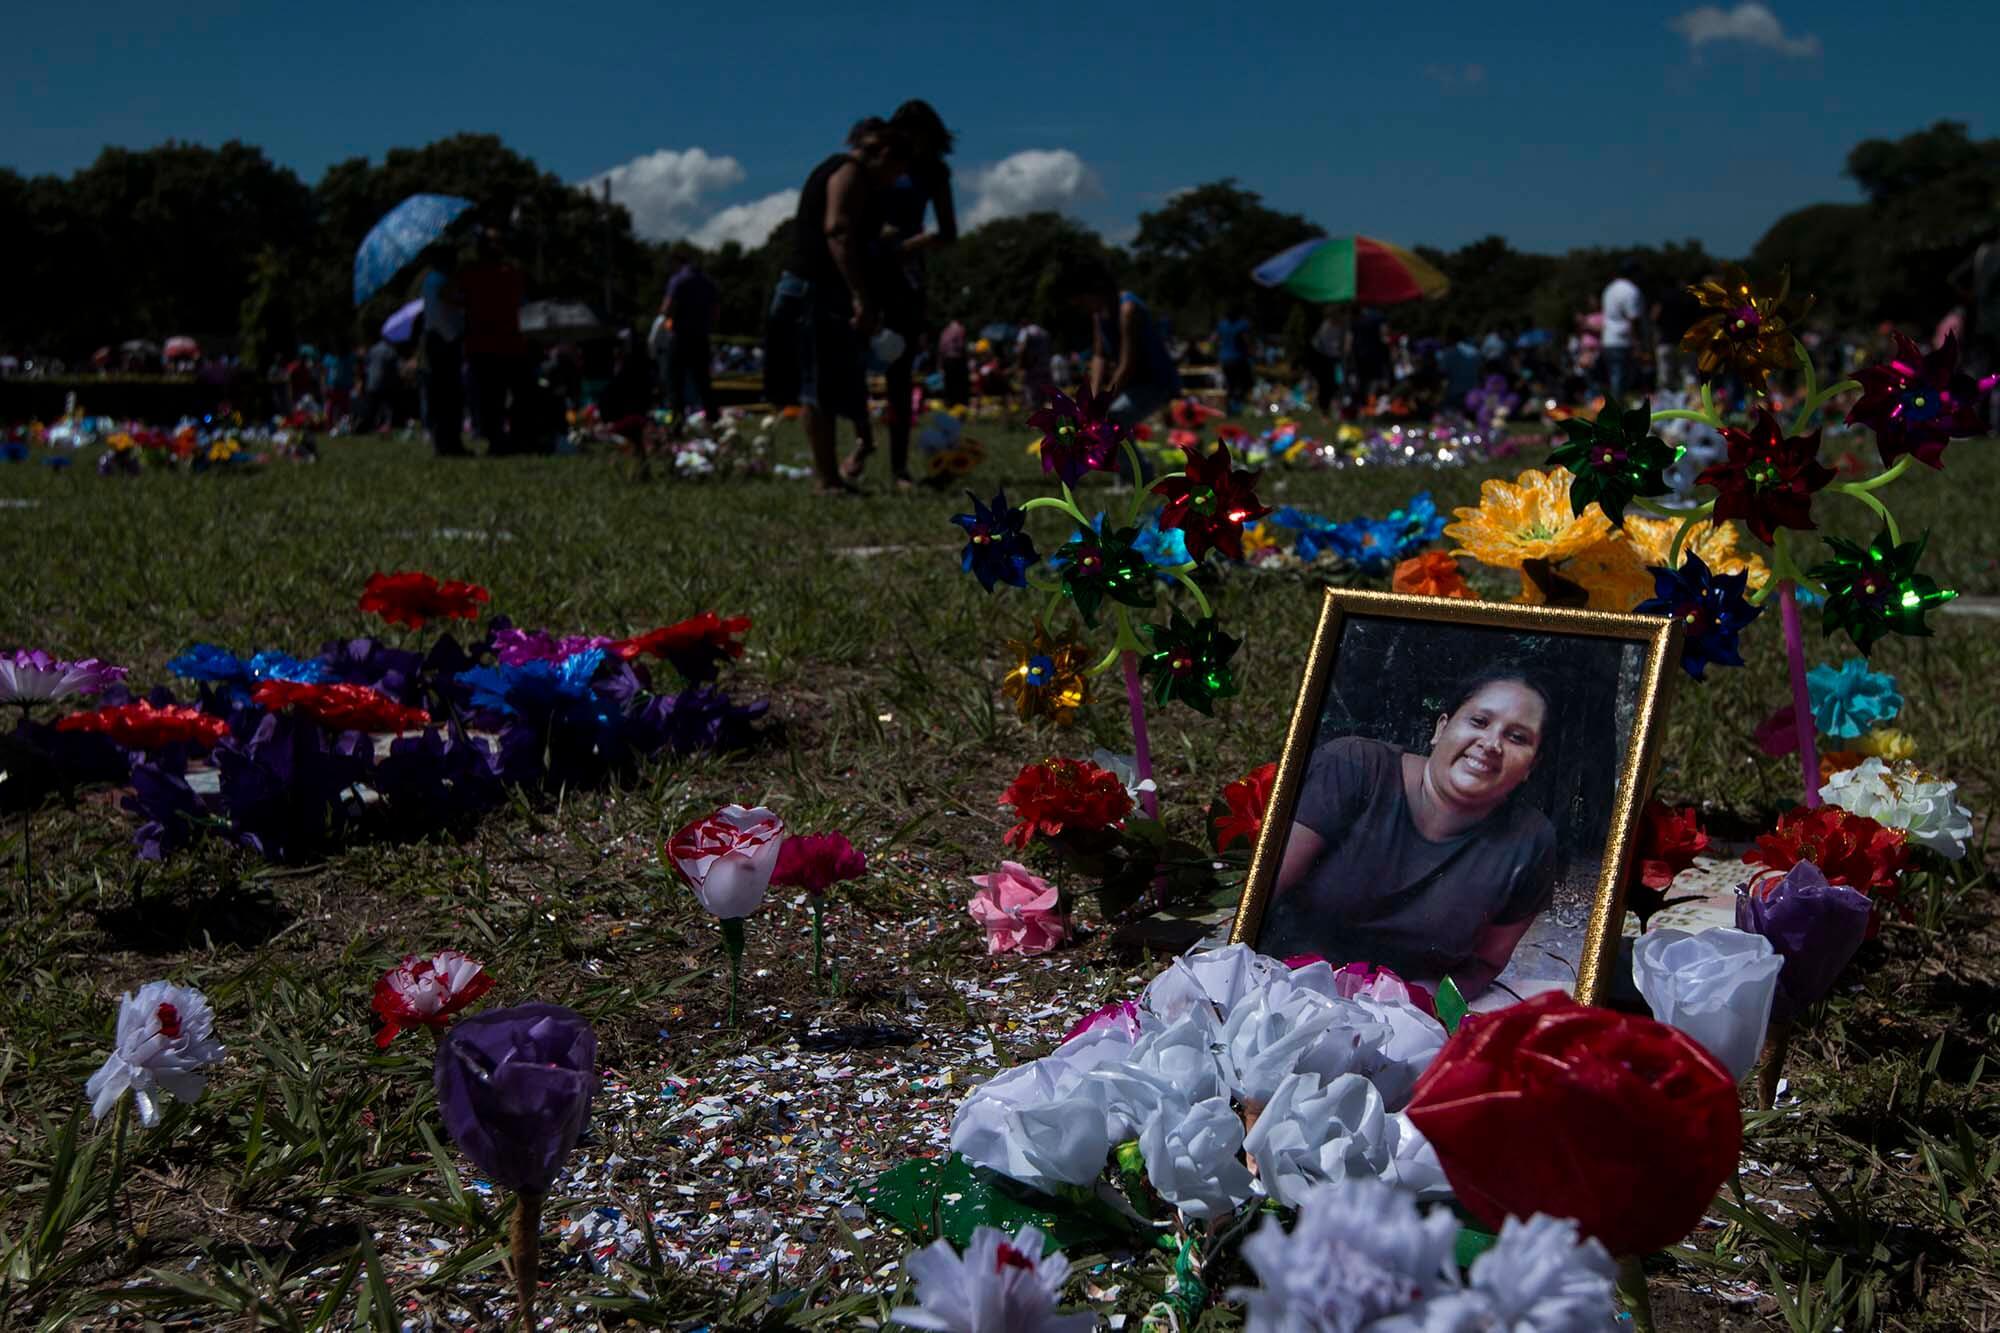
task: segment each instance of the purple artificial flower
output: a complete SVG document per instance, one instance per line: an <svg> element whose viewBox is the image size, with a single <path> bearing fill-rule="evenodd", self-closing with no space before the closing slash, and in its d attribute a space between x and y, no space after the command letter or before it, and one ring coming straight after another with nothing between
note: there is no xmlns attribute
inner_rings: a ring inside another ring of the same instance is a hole
<svg viewBox="0 0 2000 1333"><path fill-rule="evenodd" d="M359 685L374 689L408 706L416 706L421 700L421 675L424 665L423 656L411 650L391 647L370 635L347 640L334 640L324 643L317 661L328 671L328 680Z"/></svg>
<svg viewBox="0 0 2000 1333"><path fill-rule="evenodd" d="M133 791L120 802L122 808L145 819L134 832L134 845L139 859L156 862L193 839L212 816L209 805L186 781L182 762L165 758L134 763L129 774Z"/></svg>
<svg viewBox="0 0 2000 1333"><path fill-rule="evenodd" d="M1050 401L1027 419L1027 425L1042 432L1040 452L1044 472L1054 472L1068 486L1090 471L1112 469L1125 430L1107 417L1108 400L1081 390L1075 401L1059 390L1051 391Z"/></svg>
<svg viewBox="0 0 2000 1333"><path fill-rule="evenodd" d="M557 638L545 631L526 631L509 626L493 632L491 638L494 655L503 666L517 666L536 661L560 662L578 653L594 648L607 648L616 641L606 636L574 635Z"/></svg>
<svg viewBox="0 0 2000 1333"><path fill-rule="evenodd" d="M596 1038L589 1024L576 1012L553 1004L533 1003L483 1012L457 1022L438 1044L434 1065L434 1086L441 1117L451 1138L480 1171L498 1185L537 1199L547 1193L583 1128L597 1083Z"/></svg>
<svg viewBox="0 0 2000 1333"><path fill-rule="evenodd" d="M1824 998L1865 939L1872 911L1869 897L1850 887L1830 884L1818 867L1809 861L1799 861L1781 878L1762 885L1740 887L1736 902L1736 925L1740 930L1764 936L1783 959L1771 1017L1774 1023L1793 1021L1802 1011Z"/></svg>
<svg viewBox="0 0 2000 1333"><path fill-rule="evenodd" d="M33 809L54 793L70 796L78 788L102 782L123 782L130 761L112 738L93 731L58 731L52 726L23 717L12 731L0 736L0 770L5 770L8 779L0 784L0 809Z"/></svg>
<svg viewBox="0 0 2000 1333"><path fill-rule="evenodd" d="M754 725L768 710L769 702L760 700L747 705L735 704L723 690L709 685L697 685L673 695L659 695L649 699L633 718L634 745L646 754L665 750L677 755L747 748L755 739Z"/></svg>
<svg viewBox="0 0 2000 1333"><path fill-rule="evenodd" d="M236 840L274 861L298 861L320 854L338 841L354 815L348 797L355 785L368 779L374 755L369 737L352 731L330 739L319 725L286 713L266 714L248 742L233 738L217 746L212 754L220 774L221 794Z"/></svg>
<svg viewBox="0 0 2000 1333"><path fill-rule="evenodd" d="M72 661L60 660L43 650L19 650L0 654L0 704L27 706L55 701L74 696L96 695L127 676L127 668L108 665L93 657Z"/></svg>
<svg viewBox="0 0 2000 1333"><path fill-rule="evenodd" d="M401 737L391 742L388 755L377 761L369 784L385 798L391 817L408 832L459 825L499 805L506 797L492 750L484 740L471 738L455 726L448 731L430 726L419 735Z"/></svg>

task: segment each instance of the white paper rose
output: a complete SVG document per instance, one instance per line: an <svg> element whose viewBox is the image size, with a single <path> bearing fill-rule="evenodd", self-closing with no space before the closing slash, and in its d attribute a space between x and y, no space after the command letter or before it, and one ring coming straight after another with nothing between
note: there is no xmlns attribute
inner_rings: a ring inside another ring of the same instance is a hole
<svg viewBox="0 0 2000 1333"><path fill-rule="evenodd" d="M1260 1282L1257 1288L1231 1288L1228 1299L1245 1303L1248 1333L1292 1333L1368 1329L1456 1286L1451 1263L1458 1224L1447 1209L1420 1216L1414 1197L1375 1180L1354 1179L1315 1186L1303 1196L1292 1231L1286 1233L1275 1216L1268 1217L1242 1246L1242 1254Z"/></svg>
<svg viewBox="0 0 2000 1333"><path fill-rule="evenodd" d="M986 1167L1035 1188L1051 1191L1058 1185L1088 1183L1103 1166L1105 1153L1099 1150L1095 1168L1080 1179L1073 1179L1076 1164L1098 1140L1116 1143L1131 1135L1130 1125L1107 1123L1102 1092L1087 1081L1092 1070L1123 1067L1132 1049L1116 1029L1104 1028L1087 1033L1040 1059L1008 1069L974 1090L960 1105L952 1121L951 1147L969 1162Z"/></svg>
<svg viewBox="0 0 2000 1333"><path fill-rule="evenodd" d="M1298 1207L1313 1186L1324 1181L1383 1176L1393 1160L1393 1133L1375 1087L1359 1074L1340 1075L1324 1085L1317 1074L1289 1075L1274 1091L1244 1138L1244 1150L1255 1161L1259 1181L1267 1194L1289 1207Z"/></svg>
<svg viewBox="0 0 2000 1333"><path fill-rule="evenodd" d="M161 1117L154 1090L160 1090L183 1102L195 1102L205 1088L206 1076L198 1071L223 1059L226 1050L213 1036L213 1012L199 990L158 979L121 998L113 1052L86 1082L94 1119L109 1113L127 1091L131 1092L143 1126L153 1127Z"/></svg>
<svg viewBox="0 0 2000 1333"><path fill-rule="evenodd" d="M1223 1074L1217 1049L1219 1037L1205 1007L1192 1007L1171 1024L1144 1032L1131 1049L1129 1064L1154 1076L1159 1082L1178 1090L1183 1099L1196 1102L1219 1094L1223 1087Z"/></svg>
<svg viewBox="0 0 2000 1333"><path fill-rule="evenodd" d="M1437 1055L1449 1035L1438 1021L1405 999L1396 999L1386 990L1380 997L1362 994L1348 1001L1387 1032L1386 1040L1360 1048L1354 1069L1374 1083L1388 1109L1398 1110L1407 1103L1416 1083Z"/></svg>
<svg viewBox="0 0 2000 1333"><path fill-rule="evenodd" d="M1718 927L1695 934L1665 929L1644 933L1633 948L1633 975L1655 1018L1678 1028L1695 1038L1738 1080L1754 1065L1763 1046L1782 961L1764 936Z"/></svg>
<svg viewBox="0 0 2000 1333"><path fill-rule="evenodd" d="M1070 1266L1061 1253L1043 1254L1044 1236L1030 1225L1011 1238L995 1228L977 1227L961 1257L942 1239L905 1257L904 1267L915 1283L918 1307L893 1310L890 1321L906 1326L938 1333L1086 1333L1098 1323L1095 1314L1058 1315L1053 1313Z"/></svg>
<svg viewBox="0 0 2000 1333"><path fill-rule="evenodd" d="M1165 1023L1172 1023L1197 1006L1209 1007L1219 1021L1225 1021L1240 998L1267 980L1288 973L1282 962L1258 953L1248 945L1238 944L1186 955L1176 959L1147 986L1140 1004Z"/></svg>
<svg viewBox="0 0 2000 1333"><path fill-rule="evenodd" d="M1237 1097L1253 1105L1265 1102L1283 1079L1294 1073L1316 1073L1324 1080L1386 1063L1382 1051L1393 1035L1388 1025L1355 1001L1332 998L1293 984L1288 976L1273 979L1243 996L1220 1033L1223 1076Z"/></svg>
<svg viewBox="0 0 2000 1333"><path fill-rule="evenodd" d="M1453 1194L1435 1149L1409 1119L1403 1113L1392 1113L1387 1117L1392 1159L1381 1178L1423 1201L1430 1201L1451 1198Z"/></svg>
<svg viewBox="0 0 2000 1333"><path fill-rule="evenodd" d="M747 917L761 907L778 860L786 828L776 814L763 807L746 808L732 803L680 830L669 843L669 854L705 909L717 918L727 920Z"/></svg>
<svg viewBox="0 0 2000 1333"><path fill-rule="evenodd" d="M1970 810L1956 801L1957 783L1924 773L1907 761L1891 765L1871 756L1856 767L1834 774L1821 790L1822 800L1904 832L1909 840L1955 861L1964 857L1974 830Z"/></svg>
<svg viewBox="0 0 2000 1333"><path fill-rule="evenodd" d="M1174 1099L1162 1103L1141 1131L1139 1140L1149 1180L1157 1192L1189 1218L1227 1217L1253 1195L1252 1179L1240 1158L1244 1136L1243 1124L1227 1097L1218 1096L1191 1103Z"/></svg>

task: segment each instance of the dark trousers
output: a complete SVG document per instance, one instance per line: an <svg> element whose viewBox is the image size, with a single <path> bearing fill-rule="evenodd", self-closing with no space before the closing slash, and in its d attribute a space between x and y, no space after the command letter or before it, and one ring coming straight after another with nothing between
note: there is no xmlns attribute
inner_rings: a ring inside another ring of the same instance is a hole
<svg viewBox="0 0 2000 1333"><path fill-rule="evenodd" d="M524 366L521 358L505 354L481 353L469 357L473 398L473 416L476 432L488 441L489 455L504 455L526 451L529 438Z"/></svg>
<svg viewBox="0 0 2000 1333"><path fill-rule="evenodd" d="M686 426L688 390L692 386L710 430L714 431L719 426L719 410L712 385L710 340L708 336L675 332L666 359L666 400L673 415L675 430L683 430Z"/></svg>
<svg viewBox="0 0 2000 1333"><path fill-rule="evenodd" d="M944 399L947 404L954 406L967 404L970 400L970 382L969 365L965 358L945 358L941 362L943 378Z"/></svg>
<svg viewBox="0 0 2000 1333"><path fill-rule="evenodd" d="M464 410L462 377L464 369L462 343L427 333L425 339L425 420L432 437L434 452L441 455L465 453L462 433Z"/></svg>
<svg viewBox="0 0 2000 1333"><path fill-rule="evenodd" d="M1221 367L1227 401L1231 410L1248 399L1252 391L1254 378L1251 363L1247 360L1228 360L1221 363Z"/></svg>

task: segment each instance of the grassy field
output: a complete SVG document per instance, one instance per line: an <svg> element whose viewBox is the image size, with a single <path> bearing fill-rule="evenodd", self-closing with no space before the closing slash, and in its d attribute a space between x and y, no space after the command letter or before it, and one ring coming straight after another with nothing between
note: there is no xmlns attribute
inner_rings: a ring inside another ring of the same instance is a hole
<svg viewBox="0 0 2000 1333"><path fill-rule="evenodd" d="M571 1199L551 1201L549 1229L594 1216L617 1261L595 1265L580 1232L547 1243L545 1312L567 1325L859 1327L895 1302L903 1243L862 1214L857 1187L898 1157L938 1150L962 1090L994 1067L1041 1052L1082 1012L1134 991L1159 964L1100 929L1048 960L989 960L964 906L967 878L1001 859L999 791L1027 760L1131 746L1121 706L1093 705L1076 735L1023 727L995 692L1002 639L1026 625L1027 602L985 595L958 568L960 495L925 491L816 502L798 482L646 482L609 457L435 462L417 444L332 440L319 464L123 479L0 466L0 642L131 664L135 683L164 683L166 660L195 640L308 654L327 640L379 630L353 607L370 572L411 567L487 585L495 613L558 632L631 633L710 608L756 620L730 692L773 700L762 744L741 756L650 766L628 787L516 803L461 842L361 845L315 866L276 867L212 840L157 868L136 861L113 795L34 816L32 879L18 822L4 831L8 903L0 954L0 1326L491 1326L512 1308L501 1273L498 1202L435 1139L428 1038L415 1033L379 1054L370 1038L369 991L399 954L456 945L485 960L500 981L488 1003L543 999L577 1006L598 1026L606 1083ZM1989 874L1977 868L1918 886L1915 916L1870 945L1791 1065L1798 1105L1752 1119L1740 1194L1655 1279L1663 1328L1970 1329L2000 1309L2000 1114L1984 1059L2000 1029L2000 933ZM796 828L846 830L874 866L828 913L837 994L810 979L804 907L778 897L751 923L745 1023L723 1030L719 935L657 857L663 835L724 801L771 804ZM1319 599L1302 577L1243 570L1218 588L1224 626L1245 637L1238 696L1209 721L1183 709L1159 716L1152 736L1167 819L1199 841L1201 811L1223 784L1276 754ZM202 987L231 1054L200 1103L129 1139L113 1191L111 1124L91 1125L81 1086L107 1049L119 993L159 975ZM1760 624L1744 644L1751 664L1677 696L1660 789L1747 828L1796 797L1796 770L1754 752L1749 729L1787 696L1776 624ZM1875 664L1900 676L1924 762L1961 782L1983 828L2000 790L2000 620L1940 615L1935 639L1883 644ZM1889 497L1907 529L1931 528L1930 571L1968 595L2000 593L1989 514L2000 483L1995 444L1962 443L1947 473L1903 480ZM1341 515L1385 512L1427 487L1447 509L1534 456L1501 467L1270 474L1264 498ZM1079 1255L1070 1300L1141 1311L1166 1276L1154 1261ZM1018 433L992 432L975 488L1020 499L1044 488Z"/></svg>

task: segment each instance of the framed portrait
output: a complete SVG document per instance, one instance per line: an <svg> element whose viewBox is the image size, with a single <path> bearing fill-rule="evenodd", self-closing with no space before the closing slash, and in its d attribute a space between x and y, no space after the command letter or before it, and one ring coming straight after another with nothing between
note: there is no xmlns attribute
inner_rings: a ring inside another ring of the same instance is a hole
<svg viewBox="0 0 2000 1333"><path fill-rule="evenodd" d="M1326 595L1231 937L1279 958L1316 953L1337 965L1364 961L1433 987L1449 976L1476 1010L1493 1009L1557 986L1590 1003L1602 1001L1624 921L1623 876L1664 728L1667 694L1679 653L1680 624L1670 618L1332 589Z"/></svg>

